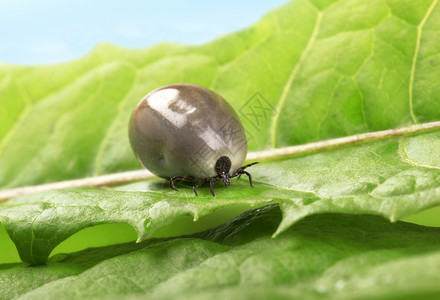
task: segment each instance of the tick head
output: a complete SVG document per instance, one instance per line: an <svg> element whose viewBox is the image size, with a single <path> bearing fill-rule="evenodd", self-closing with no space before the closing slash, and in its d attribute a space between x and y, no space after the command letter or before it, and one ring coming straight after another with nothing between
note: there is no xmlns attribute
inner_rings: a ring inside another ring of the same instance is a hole
<svg viewBox="0 0 440 300"><path fill-rule="evenodd" d="M218 175L227 174L229 174L231 167L231 162L230 158L226 156L223 156L217 159L215 166L215 170Z"/></svg>
<svg viewBox="0 0 440 300"><path fill-rule="evenodd" d="M229 177L229 173L231 168L231 160L226 156L222 156L217 160L215 165L215 169L218 175L224 183L226 187L230 185Z"/></svg>

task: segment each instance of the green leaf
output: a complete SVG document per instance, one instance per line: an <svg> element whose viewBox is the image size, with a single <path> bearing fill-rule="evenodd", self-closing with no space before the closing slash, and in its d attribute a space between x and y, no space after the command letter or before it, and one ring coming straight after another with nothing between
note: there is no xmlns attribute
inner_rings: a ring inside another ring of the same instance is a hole
<svg viewBox="0 0 440 300"><path fill-rule="evenodd" d="M216 199L212 198L207 187L200 188L199 197L195 199L190 186L181 184L179 194L169 189L165 180L153 180L117 187L68 189L20 197L0 205L0 221L16 246L22 260L34 265L45 263L55 247L78 231L100 224L128 223L136 230L139 242L52 256L46 266L30 266L22 264L0 265L1 298L61 298L145 297L168 298L311 298L403 298L438 297L438 229L400 223L391 224L376 215L395 221L440 203L440 132L438 128L429 133L419 131L396 138L361 140L362 144L339 145L330 151L307 152L298 157L279 155L275 148L361 133L373 134L376 130L398 128L439 119L440 89L438 83L440 9L437 0L342 1L296 0L270 13L252 27L200 46L164 44L142 51L121 49L110 45L100 45L84 58L63 65L28 67L0 65L0 187L7 188L134 169L140 167L130 150L126 132L129 115L137 101L150 90L169 83L190 82L211 88L224 96L239 113L248 134L250 150L272 149L273 157L251 168L256 187L250 188L244 178L228 187L216 186ZM220 208L242 205L264 206L276 202L281 209L264 207L216 229L190 237L155 240L146 238L159 228L185 215L197 219ZM267 115L256 120L250 109L259 109L257 103L264 103Z"/></svg>
<svg viewBox="0 0 440 300"><path fill-rule="evenodd" d="M242 180L227 187L216 186L216 198L212 197L207 186L199 188L199 197L195 197L189 184L181 187L179 193L169 189L166 180L154 180L136 183L112 189L80 188L54 191L15 198L0 206L0 218L18 249L21 259L32 264L45 263L52 250L60 243L78 231L97 224L124 222L134 227L138 234L138 241L144 240L160 227L186 215L193 216L195 221L202 215L210 214L216 209L244 204L262 206L272 202L279 203L283 213L283 220L274 235L282 232L307 215L328 213L371 214L383 216L394 221L436 205L440 204L440 152L437 146L440 142L440 132L431 132L408 137L351 146L301 157L285 158L252 166L255 188L250 188L247 181Z"/></svg>
<svg viewBox="0 0 440 300"><path fill-rule="evenodd" d="M189 82L211 88L225 97L239 113L248 134L250 150L254 150L298 144L354 134L404 126L414 123L438 120L438 108L440 104L439 71L440 56L437 36L440 25L440 10L437 0L342 1L318 0L295 0L269 13L256 24L242 31L225 36L201 46L188 46L164 44L145 50L128 50L109 45L99 45L88 55L78 60L60 65L28 67L0 65L0 118L0 187L13 187L29 185L140 168L129 147L127 136L128 118L137 101L150 91L162 85L178 82ZM257 91L267 102L264 111L259 110L258 99L252 97ZM258 113L268 115L256 119L252 114L251 107Z"/></svg>
<svg viewBox="0 0 440 300"><path fill-rule="evenodd" d="M56 255L47 266L29 267L22 264L4 265L0 270L0 285L15 287L0 290L0 298L5 299L21 296L20 299L103 299L119 299L123 297L134 299L207 299L211 298L248 299L263 298L304 299L413 299L425 296L434 299L440 295L438 283L438 268L440 264L440 230L401 222L392 224L379 217L361 215L355 216L328 214L306 218L274 240L270 238L281 217L278 206L267 206L246 213L226 224L199 234L182 238L150 240L139 244L130 243L86 250L68 255Z"/></svg>

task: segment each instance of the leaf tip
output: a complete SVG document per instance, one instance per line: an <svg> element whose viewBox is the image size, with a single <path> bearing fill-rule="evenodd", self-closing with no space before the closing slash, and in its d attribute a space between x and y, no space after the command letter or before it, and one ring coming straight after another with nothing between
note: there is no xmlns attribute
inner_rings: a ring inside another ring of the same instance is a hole
<svg viewBox="0 0 440 300"><path fill-rule="evenodd" d="M272 234L271 238L275 238L279 236L282 233L288 228L289 228L291 224L286 225L286 224L282 223L284 222L282 220L278 227L276 231Z"/></svg>
<svg viewBox="0 0 440 300"><path fill-rule="evenodd" d="M280 235L278 234L282 233L277 230L276 232L272 234L271 238L274 239Z"/></svg>

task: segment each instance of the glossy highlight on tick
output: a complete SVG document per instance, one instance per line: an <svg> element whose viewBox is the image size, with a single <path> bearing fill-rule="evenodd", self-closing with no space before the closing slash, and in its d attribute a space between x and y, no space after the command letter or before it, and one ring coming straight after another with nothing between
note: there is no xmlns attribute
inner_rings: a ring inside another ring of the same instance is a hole
<svg viewBox="0 0 440 300"><path fill-rule="evenodd" d="M247 142L245 132L237 115L231 106L218 94L208 89L192 84L181 83L168 85L157 89L149 93L138 103L133 112L129 124L129 137L132 148L137 158L142 165L156 175L169 180L170 187L175 190L174 181L179 180L195 181L193 188L194 193L198 197L197 188L205 182L209 182L211 194L215 197L213 186L216 181L223 181L226 187L230 185L229 179L243 174L248 176L250 185L252 187L252 175L244 170L258 162L242 166L247 154Z"/></svg>

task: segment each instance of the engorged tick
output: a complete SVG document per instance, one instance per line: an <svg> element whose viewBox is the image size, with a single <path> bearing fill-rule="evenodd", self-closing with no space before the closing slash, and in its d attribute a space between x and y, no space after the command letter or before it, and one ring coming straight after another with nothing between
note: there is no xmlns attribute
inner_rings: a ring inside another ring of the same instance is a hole
<svg viewBox="0 0 440 300"><path fill-rule="evenodd" d="M193 190L197 197L197 186L209 181L211 194L215 197L213 186L215 182L222 180L226 187L230 185L229 179L244 174L248 175L250 184L252 188L252 176L245 169L257 163L241 166L247 154L247 142L245 133L237 115L231 106L220 96L214 92L205 88L190 84L172 84L157 89L148 94L138 103L131 116L129 127L129 139L135 155L142 165L153 173L163 178L169 179L169 184L172 189L177 190L173 184L177 179L190 180L196 180Z"/></svg>

